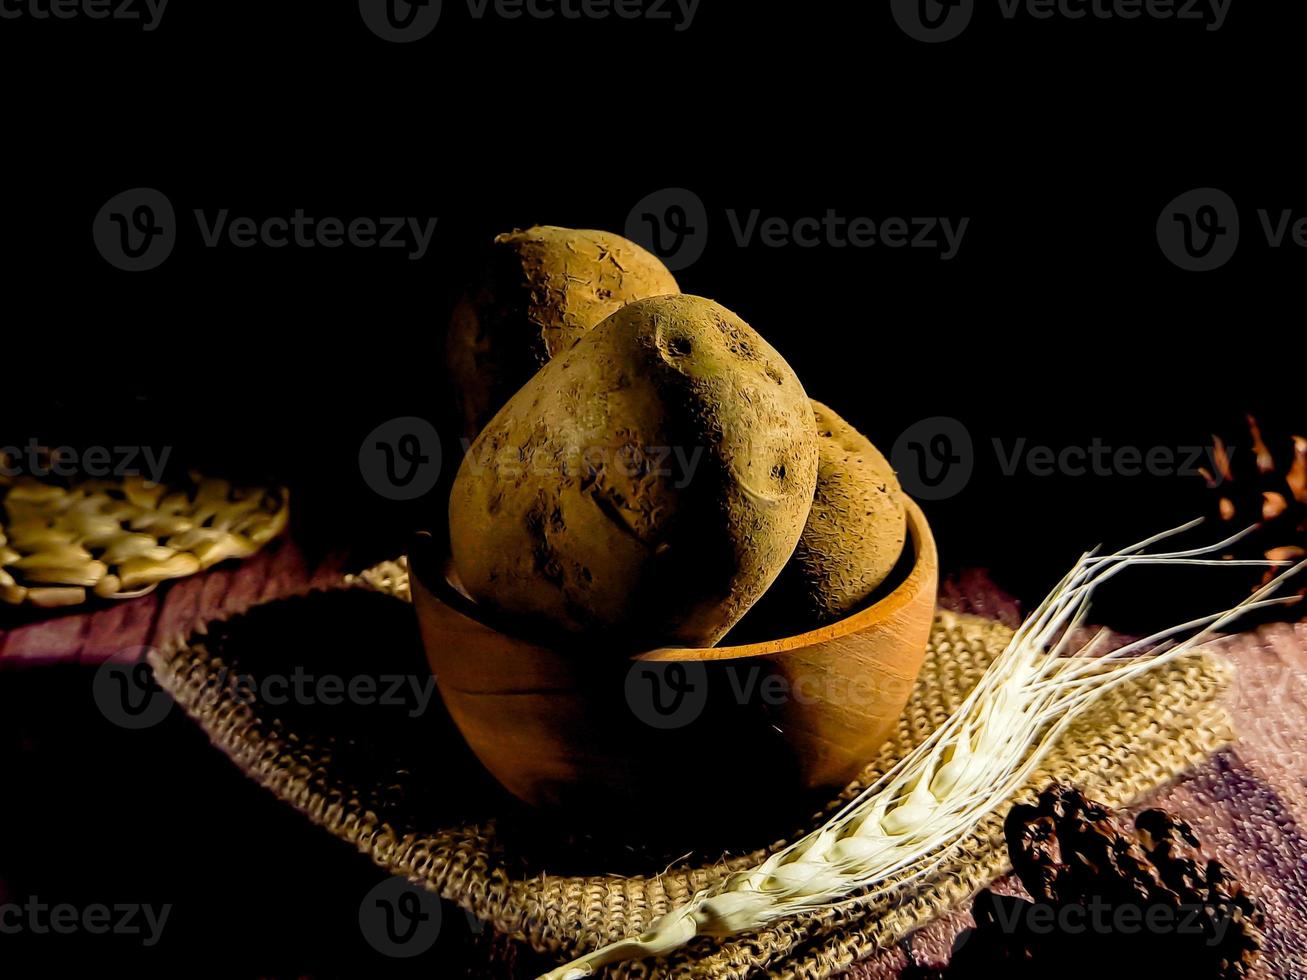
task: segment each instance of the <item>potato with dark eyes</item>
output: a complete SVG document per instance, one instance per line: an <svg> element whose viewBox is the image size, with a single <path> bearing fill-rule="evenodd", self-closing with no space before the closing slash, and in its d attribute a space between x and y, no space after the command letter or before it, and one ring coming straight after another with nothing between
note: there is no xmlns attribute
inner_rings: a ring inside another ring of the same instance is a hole
<svg viewBox="0 0 1307 980"><path fill-rule="evenodd" d="M582 634L646 648L663 643L702 647L714 645L770 586L794 552L812 504L818 466L818 431L804 388L783 358L739 317L717 303L696 296L668 295L633 302L619 310L547 363L500 410L471 445L454 482L449 511L451 544L455 566L468 593L485 609L527 628Z"/></svg>
<svg viewBox="0 0 1307 980"><path fill-rule="evenodd" d="M464 436L473 439L501 406L547 362L625 304L641 298L681 292L673 276L656 256L621 236L602 231L539 226L496 236L483 268L455 306L446 337L446 366Z"/></svg>
<svg viewBox="0 0 1307 980"><path fill-rule="evenodd" d="M823 403L812 402L818 440L819 468L813 505L793 557L751 616L747 626L780 635L833 622L860 608L892 572L903 550L907 534L904 497L892 465L869 440Z"/></svg>

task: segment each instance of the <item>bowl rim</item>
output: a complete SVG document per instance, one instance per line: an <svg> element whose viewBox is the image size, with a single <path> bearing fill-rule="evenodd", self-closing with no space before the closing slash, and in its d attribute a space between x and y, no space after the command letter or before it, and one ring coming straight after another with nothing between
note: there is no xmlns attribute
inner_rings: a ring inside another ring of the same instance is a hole
<svg viewBox="0 0 1307 980"><path fill-rule="evenodd" d="M938 559L934 538L924 514L916 503L904 495L908 537L914 550L914 559L906 576L892 591L875 602L836 621L809 631L747 644L706 648L666 647L645 651L632 659L656 662L716 661L771 656L786 653L861 631L873 625L887 621L919 595L937 569Z"/></svg>
<svg viewBox="0 0 1307 980"><path fill-rule="evenodd" d="M627 654L627 660L649 662L709 662L772 656L783 654L859 632L889 620L916 598L938 574L938 554L933 534L923 512L915 501L904 495L907 536L914 550L914 560L903 580L889 593L875 602L832 623L798 634L745 644L702 648L665 646ZM485 628L492 629L520 643L543 648L552 648L552 644L535 640L497 624L451 580L452 563L446 554L442 563L446 572L433 579L419 571L427 564L413 549L409 555L411 591L424 593ZM424 535L433 544L435 538Z"/></svg>

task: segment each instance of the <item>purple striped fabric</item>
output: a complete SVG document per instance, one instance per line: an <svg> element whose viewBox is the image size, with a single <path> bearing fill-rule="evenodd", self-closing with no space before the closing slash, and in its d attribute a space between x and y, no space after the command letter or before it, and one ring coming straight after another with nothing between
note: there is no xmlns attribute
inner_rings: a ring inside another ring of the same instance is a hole
<svg viewBox="0 0 1307 980"><path fill-rule="evenodd" d="M0 669L47 663L71 662L100 663L127 648L156 645L159 639L180 631L189 632L201 623L240 612L267 601L338 584L346 565L339 554L312 563L292 540L281 539L245 562L220 565L205 573L168 584L142 598L39 619L0 630Z"/></svg>
<svg viewBox="0 0 1307 980"><path fill-rule="evenodd" d="M1298 980L1307 975L1307 778L1307 623L1270 625L1221 641L1221 650L1237 667L1237 680L1227 699L1239 738L1234 745L1172 785L1163 788L1138 804L1137 810L1160 805L1192 823L1207 852L1227 865L1266 907L1268 948L1252 976L1265 980ZM920 930L896 948L857 965L847 974L856 980L881 980L900 976L908 967L938 968L946 965L956 934L973 923L965 912L953 914ZM1019 621L1018 605L995 588L983 572L968 572L943 584L940 604L957 611L978 613L1013 625ZM1000 891L1020 893L1020 885L1010 877L997 884Z"/></svg>

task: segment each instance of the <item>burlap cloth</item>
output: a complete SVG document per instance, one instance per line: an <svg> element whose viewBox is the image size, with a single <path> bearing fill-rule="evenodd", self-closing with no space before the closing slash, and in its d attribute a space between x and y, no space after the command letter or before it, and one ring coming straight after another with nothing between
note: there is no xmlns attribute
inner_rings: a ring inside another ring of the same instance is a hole
<svg viewBox="0 0 1307 980"><path fill-rule="evenodd" d="M656 917L731 870L754 865L781 842L703 840L688 857L644 842L622 842L621 828L575 833L516 807L482 773L445 717L374 705L265 704L229 678L289 673L295 665L322 675L403 674L416 683L426 673L406 600L407 580L401 565L385 565L342 583L351 587L266 605L187 637L169 637L151 658L159 682L246 774L393 873L409 877L492 925L494 929L558 960L645 929ZM1158 669L1108 695L1058 742L1027 789L1034 790L1054 779L1069 781L1110 806L1124 806L1175 777L1232 740L1227 716L1217 699L1231 678L1230 667L1209 652ZM611 976L740 978L757 975L815 980L837 973L965 901L976 889L1007 870L999 811L984 820L937 874L909 893L837 911L801 916L729 941L699 940L668 960L624 964L609 971ZM974 616L943 611L937 614L923 670L896 733L833 808L927 735L957 705L1012 635L1008 626Z"/></svg>

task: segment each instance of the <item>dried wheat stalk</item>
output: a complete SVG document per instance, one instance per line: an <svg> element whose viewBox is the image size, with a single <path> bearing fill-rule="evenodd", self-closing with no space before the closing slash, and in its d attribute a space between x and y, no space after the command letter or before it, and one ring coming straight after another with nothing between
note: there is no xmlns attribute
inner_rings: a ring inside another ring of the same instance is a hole
<svg viewBox="0 0 1307 980"><path fill-rule="evenodd" d="M700 935L724 937L752 931L794 914L868 902L930 874L986 815L1019 792L1055 741L1096 699L1121 683L1189 652L1245 612L1284 600L1270 598L1283 581L1307 565L1307 561L1291 567L1232 609L1174 627L1102 654L1103 631L1072 652L1072 636L1084 625L1091 596L1098 587L1127 568L1142 564L1221 566L1287 564L1282 562L1211 560L1243 534L1200 549L1149 554L1146 548L1200 524L1197 520L1111 555L1086 554L1024 623L964 702L939 729L815 832L780 851L752 870L732 874L658 920L644 935L608 945L544 975L540 980L577 980L617 961L668 954Z"/></svg>

